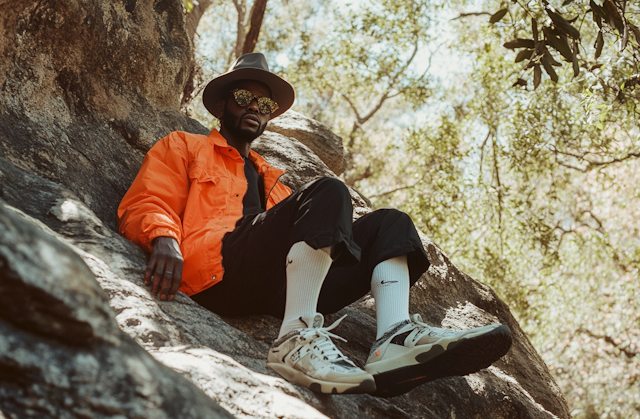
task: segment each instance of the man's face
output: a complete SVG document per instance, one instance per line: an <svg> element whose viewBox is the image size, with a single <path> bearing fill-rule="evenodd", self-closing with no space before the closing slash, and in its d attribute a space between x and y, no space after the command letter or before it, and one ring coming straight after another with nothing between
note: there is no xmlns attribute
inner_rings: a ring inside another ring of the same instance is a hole
<svg viewBox="0 0 640 419"><path fill-rule="evenodd" d="M236 139L248 142L252 141L264 132L270 116L270 114L263 114L258 111L258 107L257 100L254 98L248 106L240 107L231 94L226 102L222 119L222 123L225 129L231 133ZM266 85L260 82L247 80L239 82L232 87L247 90L257 97L270 97L270 90Z"/></svg>

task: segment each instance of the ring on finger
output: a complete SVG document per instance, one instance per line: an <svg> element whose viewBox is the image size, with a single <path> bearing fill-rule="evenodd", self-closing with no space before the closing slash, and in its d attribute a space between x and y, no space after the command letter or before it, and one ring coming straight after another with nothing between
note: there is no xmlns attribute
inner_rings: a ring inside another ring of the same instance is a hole
<svg viewBox="0 0 640 419"><path fill-rule="evenodd" d="M170 271L166 271L165 274L165 276L172 276L172 272Z"/></svg>

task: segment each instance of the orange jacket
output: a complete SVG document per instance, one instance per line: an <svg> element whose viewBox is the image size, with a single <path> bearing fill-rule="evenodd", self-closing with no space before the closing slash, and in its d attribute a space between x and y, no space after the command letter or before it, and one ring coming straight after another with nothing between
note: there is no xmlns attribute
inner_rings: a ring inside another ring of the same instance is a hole
<svg viewBox="0 0 640 419"><path fill-rule="evenodd" d="M234 230L236 221L242 217L243 206L242 201L248 186L244 173L244 161L236 149L230 147L218 131L214 130L208 136L179 132L173 132L153 146L146 156L139 173L118 207L119 233L149 253L152 248L152 241L155 237L166 236L175 238L180 245L184 261L182 282L179 290L191 295L203 291L223 279L221 247L224 234ZM284 172L268 165L265 160L252 150L249 157L254 164L265 185L266 209L270 208L291 194L291 190L277 181Z"/></svg>

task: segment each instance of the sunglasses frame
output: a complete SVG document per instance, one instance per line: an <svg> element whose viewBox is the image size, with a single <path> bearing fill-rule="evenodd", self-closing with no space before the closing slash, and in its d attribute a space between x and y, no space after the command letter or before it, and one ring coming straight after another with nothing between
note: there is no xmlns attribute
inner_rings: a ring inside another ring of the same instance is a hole
<svg viewBox="0 0 640 419"><path fill-rule="evenodd" d="M279 108L278 104L272 99L268 97L258 97L248 90L240 88L235 88L232 92L233 97L236 102L238 106L245 107L249 105L256 98L258 105L258 109L261 114L271 114ZM243 95L239 98L236 93L240 93ZM244 104L240 102L248 101Z"/></svg>

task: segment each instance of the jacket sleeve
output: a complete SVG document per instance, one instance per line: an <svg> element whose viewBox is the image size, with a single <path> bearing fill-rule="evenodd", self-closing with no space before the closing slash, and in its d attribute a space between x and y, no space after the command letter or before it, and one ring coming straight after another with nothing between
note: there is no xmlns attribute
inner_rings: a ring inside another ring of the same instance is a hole
<svg viewBox="0 0 640 419"><path fill-rule="evenodd" d="M151 242L155 237L166 236L175 238L180 245L183 237L182 223L181 219L186 205L190 184L188 176L188 152L184 139L175 131L155 144L146 155L141 168L133 183L120 204L118 210L118 217L119 233L149 253L152 248Z"/></svg>

